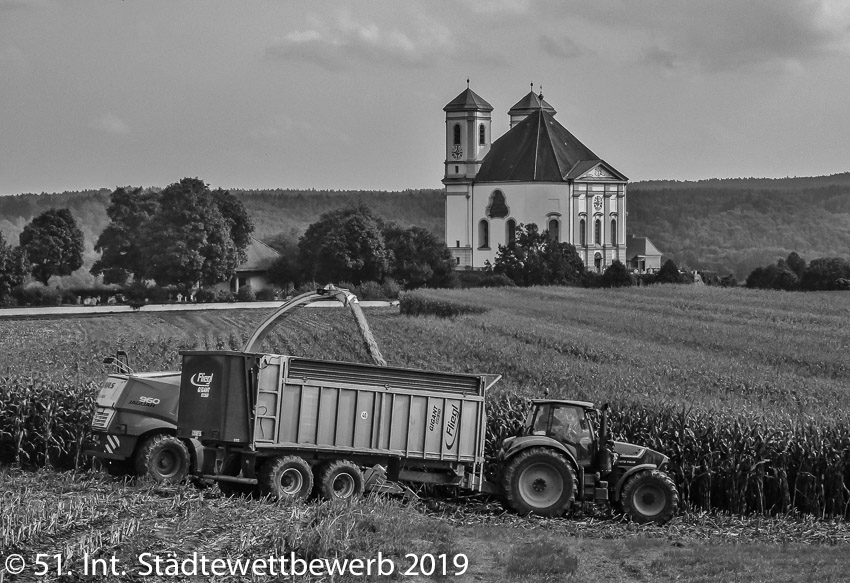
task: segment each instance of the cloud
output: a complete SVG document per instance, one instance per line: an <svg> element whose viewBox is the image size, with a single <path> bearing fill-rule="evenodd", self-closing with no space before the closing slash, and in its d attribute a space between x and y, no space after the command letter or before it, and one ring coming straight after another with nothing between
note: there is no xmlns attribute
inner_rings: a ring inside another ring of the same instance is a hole
<svg viewBox="0 0 850 583"><path fill-rule="evenodd" d="M97 118L93 119L89 125L93 129L102 132L115 135L124 135L130 132L129 126L117 116L111 113L107 113Z"/></svg>
<svg viewBox="0 0 850 583"><path fill-rule="evenodd" d="M308 19L311 28L292 31L274 41L266 50L267 57L274 59L297 60L317 65L330 71L348 70L366 63L372 63L409 68L424 68L432 66L439 57L451 55L455 47L452 35L448 28L432 20L423 17L413 18L404 29L380 26L374 22L360 20L344 10L339 13L335 21L329 24L315 16Z"/></svg>
<svg viewBox="0 0 850 583"><path fill-rule="evenodd" d="M554 57L568 59L577 57L587 52L584 48L575 41L566 36L562 36L556 39L544 34L540 36L538 40L541 47L545 52Z"/></svg>

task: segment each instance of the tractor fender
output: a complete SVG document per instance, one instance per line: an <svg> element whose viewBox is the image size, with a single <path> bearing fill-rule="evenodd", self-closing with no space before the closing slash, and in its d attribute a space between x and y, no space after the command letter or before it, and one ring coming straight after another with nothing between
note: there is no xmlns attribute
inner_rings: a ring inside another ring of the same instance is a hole
<svg viewBox="0 0 850 583"><path fill-rule="evenodd" d="M583 469L578 463L573 453L563 444L549 437L547 436L524 436L515 438L510 444L501 461L503 467L509 460L522 451L534 447L547 447L558 451L566 456L573 467L577 472L577 477L580 484L583 479Z"/></svg>
<svg viewBox="0 0 850 583"><path fill-rule="evenodd" d="M640 471L647 470L654 470L658 468L658 466L654 464L641 464L631 468L622 475L615 486L613 492L613 500L620 500L623 486L630 477Z"/></svg>

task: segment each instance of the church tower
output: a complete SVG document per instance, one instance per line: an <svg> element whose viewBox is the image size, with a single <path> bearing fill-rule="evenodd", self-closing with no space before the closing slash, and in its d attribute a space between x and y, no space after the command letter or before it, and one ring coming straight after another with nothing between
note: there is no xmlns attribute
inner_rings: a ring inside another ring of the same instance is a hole
<svg viewBox="0 0 850 583"><path fill-rule="evenodd" d="M470 230L470 222L472 185L484 158L490 152L491 138L491 114L493 107L468 87L464 91L443 108L446 113L446 142L445 172L443 181L446 191L446 242L455 259L456 265L460 267L472 265L472 234Z"/></svg>

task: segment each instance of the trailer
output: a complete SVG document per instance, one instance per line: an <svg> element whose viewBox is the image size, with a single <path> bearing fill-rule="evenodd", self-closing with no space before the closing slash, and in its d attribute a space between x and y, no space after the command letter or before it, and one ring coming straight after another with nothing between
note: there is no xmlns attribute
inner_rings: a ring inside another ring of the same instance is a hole
<svg viewBox="0 0 850 583"><path fill-rule="evenodd" d="M225 351L182 351L183 360L177 438L198 440L204 447L204 465L200 477L215 480L227 490L229 484L256 489L259 493L276 497L305 497L315 489L327 497L348 497L364 490L363 468L385 467L388 480L456 485L474 491L484 490L485 391L501 378L493 375L458 374L301 358L292 356Z"/></svg>

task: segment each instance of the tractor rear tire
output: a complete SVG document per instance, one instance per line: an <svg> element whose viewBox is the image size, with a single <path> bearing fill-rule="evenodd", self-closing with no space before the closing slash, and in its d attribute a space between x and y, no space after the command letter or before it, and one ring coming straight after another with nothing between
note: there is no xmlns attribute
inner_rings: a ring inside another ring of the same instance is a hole
<svg viewBox="0 0 850 583"><path fill-rule="evenodd" d="M306 461L297 456L279 456L267 460L260 469L258 479L261 496L269 496L278 500L295 500L308 498L312 492L314 483L312 469Z"/></svg>
<svg viewBox="0 0 850 583"><path fill-rule="evenodd" d="M653 522L662 526L674 517L678 509L679 495L674 483L666 473L658 470L646 470L638 472L627 480L623 488L621 498L622 509L625 515L635 522L640 523L648 523Z"/></svg>
<svg viewBox="0 0 850 583"><path fill-rule="evenodd" d="M347 460L335 460L324 464L319 467L315 474L316 488L319 495L326 500L338 500L359 497L364 491L364 477L358 466Z"/></svg>
<svg viewBox="0 0 850 583"><path fill-rule="evenodd" d="M554 449L543 447L533 447L519 453L509 461L503 475L503 484L508 504L520 515L533 513L540 516L551 517L563 515L571 506L574 501L577 489L576 476L567 457Z"/></svg>
<svg viewBox="0 0 850 583"><path fill-rule="evenodd" d="M136 473L140 478L149 477L161 484L176 484L182 482L187 476L190 465L190 455L187 446L180 440L173 436L164 434L156 434L146 439L136 452L134 462Z"/></svg>
<svg viewBox="0 0 850 583"><path fill-rule="evenodd" d="M249 496L255 493L255 487L250 484L237 483L233 482L215 481L222 494L228 497L234 497ZM220 471L221 475L236 477L241 473L241 459L239 455L230 455L223 460Z"/></svg>

